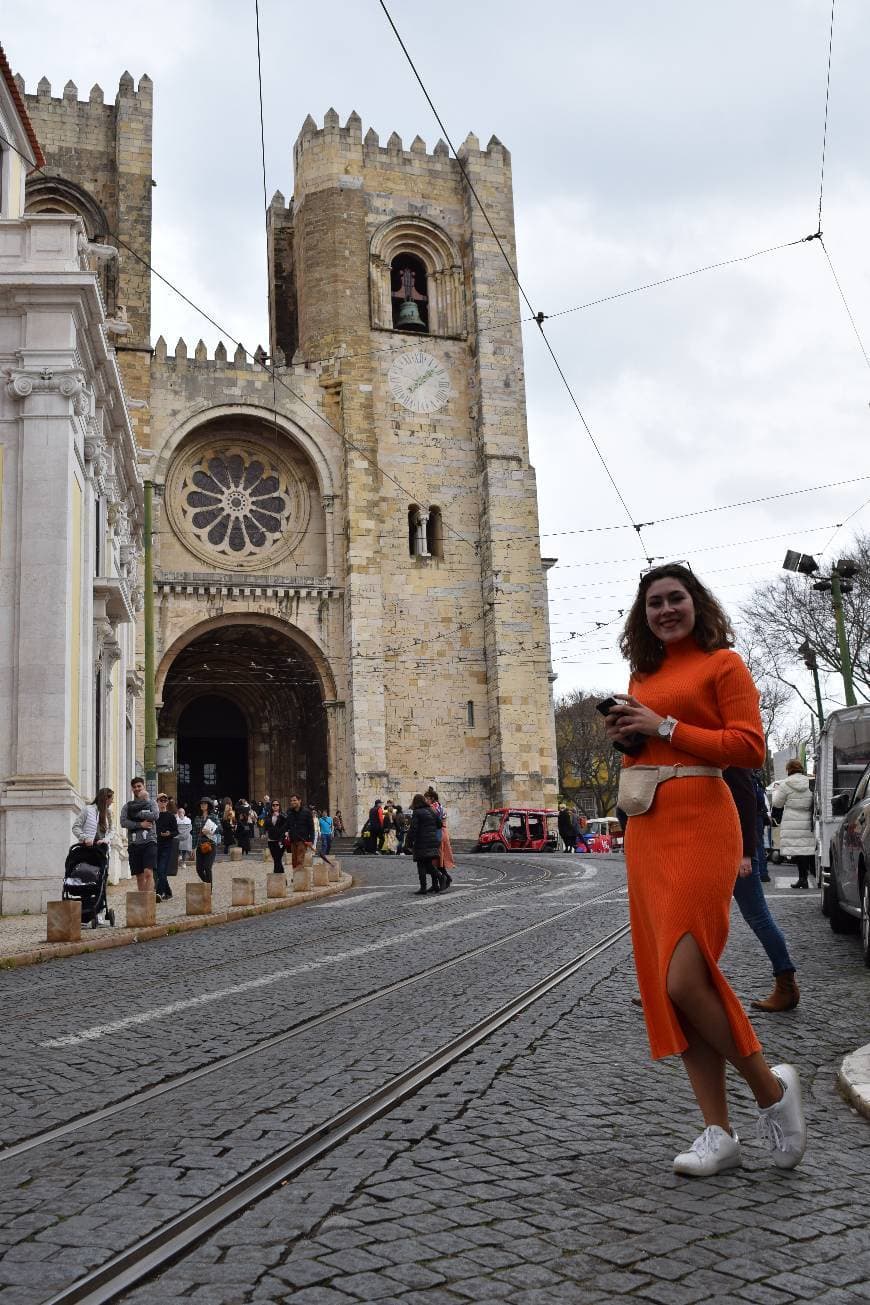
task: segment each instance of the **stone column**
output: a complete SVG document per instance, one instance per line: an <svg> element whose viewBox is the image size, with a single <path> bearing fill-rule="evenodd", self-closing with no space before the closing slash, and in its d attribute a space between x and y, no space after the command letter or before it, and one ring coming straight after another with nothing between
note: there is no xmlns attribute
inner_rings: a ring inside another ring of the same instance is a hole
<svg viewBox="0 0 870 1305"><path fill-rule="evenodd" d="M89 582L84 476L78 473L75 449L76 418L85 414L89 403L84 373L76 366L73 351L42 349L40 361L27 361L7 374L6 391L18 429L17 456L15 593L10 613L14 626L11 667L7 668L9 735L6 772L0 783L0 863L3 913L42 909L50 896L56 895L65 849L69 846L81 775L81 736L88 723L81 719L83 677L91 675L91 633L85 620ZM74 332L71 315L56 311L39 314L42 336Z"/></svg>

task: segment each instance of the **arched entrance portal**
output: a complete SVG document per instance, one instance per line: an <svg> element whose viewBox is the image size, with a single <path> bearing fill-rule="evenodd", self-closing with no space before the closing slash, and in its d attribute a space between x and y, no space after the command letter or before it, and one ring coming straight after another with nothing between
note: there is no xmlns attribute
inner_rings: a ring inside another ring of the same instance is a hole
<svg viewBox="0 0 870 1305"><path fill-rule="evenodd" d="M166 673L159 724L160 735L176 738L176 793L182 804L196 804L202 795L259 800L266 792L286 803L294 791L319 808L328 805L327 725L322 682L312 659L288 634L272 626L237 621L210 628L180 649ZM161 781L170 789L168 776Z"/></svg>

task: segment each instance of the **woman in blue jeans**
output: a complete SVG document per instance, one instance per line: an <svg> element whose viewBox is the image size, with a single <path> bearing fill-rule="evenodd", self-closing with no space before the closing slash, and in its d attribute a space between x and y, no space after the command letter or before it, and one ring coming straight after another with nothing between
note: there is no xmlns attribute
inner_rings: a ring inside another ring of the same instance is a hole
<svg viewBox="0 0 870 1305"><path fill-rule="evenodd" d="M743 853L733 894L743 918L759 939L771 962L774 974L774 988L768 998L750 1002L753 1008L769 1012L780 1012L797 1007L800 995L795 976L795 966L790 957L784 936L770 913L762 884L757 818L757 804L752 771L731 767L723 771L723 778L731 790L739 816L743 841Z"/></svg>

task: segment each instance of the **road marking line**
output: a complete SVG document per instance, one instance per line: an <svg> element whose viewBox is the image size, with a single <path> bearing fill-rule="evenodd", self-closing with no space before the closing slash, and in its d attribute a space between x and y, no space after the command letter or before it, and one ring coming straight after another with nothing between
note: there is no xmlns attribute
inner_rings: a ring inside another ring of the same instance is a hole
<svg viewBox="0 0 870 1305"><path fill-rule="evenodd" d="M503 901L457 917L448 918L410 930L383 940L327 955L318 960L303 963L238 984L174 1002L113 1021L40 1043L41 1047L55 1049L76 1046L125 1029L142 1025L229 997L267 987L293 977L308 974L327 966L362 957L381 950L408 942L425 935L505 909L510 903Z"/></svg>

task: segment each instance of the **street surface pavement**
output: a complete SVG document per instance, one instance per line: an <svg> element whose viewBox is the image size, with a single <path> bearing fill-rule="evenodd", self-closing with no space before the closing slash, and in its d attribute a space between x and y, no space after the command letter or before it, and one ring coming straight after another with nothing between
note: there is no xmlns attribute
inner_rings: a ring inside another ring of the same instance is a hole
<svg viewBox="0 0 870 1305"><path fill-rule="evenodd" d="M771 904L798 962L802 1001L795 1013L753 1016L769 1058L800 1066L811 1134L805 1162L794 1172L777 1171L754 1141L754 1112L743 1086L732 1080L733 1121L744 1140L744 1169L701 1181L675 1177L670 1161L701 1129L679 1061L650 1062L626 938L402 1103L204 1241L176 1264L123 1297L131 1305L181 1300L221 1305L290 1300L296 1305L339 1305L368 1300L423 1305L500 1300L526 1304L637 1299L672 1305L695 1302L870 1301L870 1126L837 1093L835 1081L841 1060L867 1038L870 983L854 938L833 936L813 894L790 892L785 876L770 886ZM0 1305L32 1305L411 1065L621 924L627 916L622 857L462 856L449 893L419 899L410 860L346 858L360 886L337 898L244 923L0 975L5 1018L0 1036L4 1069L0 1143L6 1146L242 1049L391 983L543 920L552 923L216 1072L44 1145L0 1160ZM771 983L765 956L735 910L724 966L742 998L766 994Z"/></svg>

